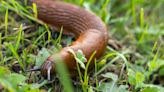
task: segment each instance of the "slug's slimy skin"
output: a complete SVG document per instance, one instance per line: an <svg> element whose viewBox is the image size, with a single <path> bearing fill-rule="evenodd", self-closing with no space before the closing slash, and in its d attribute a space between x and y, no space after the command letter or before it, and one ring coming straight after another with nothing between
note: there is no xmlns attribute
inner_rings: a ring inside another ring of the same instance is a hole
<svg viewBox="0 0 164 92"><path fill-rule="evenodd" d="M32 0L33 3L36 3L38 11L38 18L44 22L52 26L54 26L58 28L63 27L65 31L64 33L73 34L78 39L74 42L68 47L63 48L59 53L55 53L49 57L48 58L41 67L41 71L42 75L47 75L47 71L49 67L52 67L51 72L52 73L54 73L56 59L54 58L57 54L59 56L69 69L70 73L74 73L77 69L76 64L76 62L73 56L69 51L69 49L71 49L75 52L80 49L81 51L82 49L83 53L87 59L89 59L93 52L96 51L94 58L99 58L103 53L106 47L108 40L108 34L107 29L105 25L99 17L98 17L94 14L84 9L78 7L74 5L66 3L60 1L44 0ZM91 65L94 66L94 62L91 62Z"/></svg>

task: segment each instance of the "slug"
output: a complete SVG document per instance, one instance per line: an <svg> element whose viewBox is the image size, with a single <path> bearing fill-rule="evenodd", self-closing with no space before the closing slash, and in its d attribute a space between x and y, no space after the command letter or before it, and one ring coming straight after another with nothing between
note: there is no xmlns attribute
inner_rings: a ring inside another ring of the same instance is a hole
<svg viewBox="0 0 164 92"><path fill-rule="evenodd" d="M108 42L108 34L106 26L100 18L93 13L77 6L69 3L62 2L62 1L42 0L30 0L37 5L38 17L39 19L48 24L55 27L59 28L63 27L64 31L64 34L72 34L77 38L70 46L62 48L58 53L55 53L48 57L41 67L41 73L43 76L47 76L47 72L51 66L51 74L55 73L55 67L56 59L54 58L57 54L60 57L67 67L70 72L70 74L75 74L73 73L77 72L76 62L73 56L69 51L69 49L71 49L75 52L76 52L81 49L87 60L88 60L94 51L96 51L96 53L94 56L94 58L99 58L103 53L105 49ZM91 67L94 66L94 61L91 61L90 65Z"/></svg>

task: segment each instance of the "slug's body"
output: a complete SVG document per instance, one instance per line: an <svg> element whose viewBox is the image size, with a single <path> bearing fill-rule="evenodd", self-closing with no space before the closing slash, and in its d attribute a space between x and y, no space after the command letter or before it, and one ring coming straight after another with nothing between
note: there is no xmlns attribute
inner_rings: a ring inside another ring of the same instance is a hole
<svg viewBox="0 0 164 92"><path fill-rule="evenodd" d="M89 59L93 52L96 51L94 58L99 58L102 54L107 44L108 38L108 33L105 25L101 20L101 19L94 14L88 11L71 4L66 3L58 1L46 0L32 0L33 3L36 3L38 11L38 18L45 22L45 23L49 24L58 28L63 27L65 31L64 33L71 34L72 34L78 39L74 42L68 47L63 48L59 53L56 53L52 55L49 57L48 58L42 66L41 69L42 74L45 75L47 74L47 70L51 65L53 69L54 67L55 61L56 61L54 57L56 55L60 56L63 61L71 72L77 71L76 70L76 62L73 56L69 51L69 49L71 49L75 52L80 49L81 51L82 49L83 53L87 59ZM91 62L91 65L94 65L94 62ZM52 73L54 72L52 68Z"/></svg>

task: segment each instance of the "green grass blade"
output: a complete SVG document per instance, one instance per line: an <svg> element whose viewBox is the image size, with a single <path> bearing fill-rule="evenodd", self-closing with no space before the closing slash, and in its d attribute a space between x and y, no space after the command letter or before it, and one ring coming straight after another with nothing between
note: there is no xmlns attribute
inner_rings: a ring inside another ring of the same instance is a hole
<svg viewBox="0 0 164 92"><path fill-rule="evenodd" d="M80 0L79 5L82 6L84 2L84 0Z"/></svg>
<svg viewBox="0 0 164 92"><path fill-rule="evenodd" d="M42 33L33 43L33 45L36 45L41 38L46 34L46 31Z"/></svg>
<svg viewBox="0 0 164 92"><path fill-rule="evenodd" d="M58 37L55 42L55 44L56 46L58 42L60 45L62 36L63 31L63 27L61 27L59 36Z"/></svg>
<svg viewBox="0 0 164 92"><path fill-rule="evenodd" d="M21 38L22 34L22 32L23 28L22 30L23 26L21 23L19 30L19 32L17 38L16 47L15 45L16 52L18 50L21 40L22 36Z"/></svg>
<svg viewBox="0 0 164 92"><path fill-rule="evenodd" d="M32 4L33 8L34 16L36 19L38 15L37 7L35 3Z"/></svg>
<svg viewBox="0 0 164 92"><path fill-rule="evenodd" d="M5 20L5 36L7 36L8 32L8 8L6 9Z"/></svg>
<svg viewBox="0 0 164 92"><path fill-rule="evenodd" d="M3 61L3 57L2 48L2 33L0 33L0 61Z"/></svg>
<svg viewBox="0 0 164 92"><path fill-rule="evenodd" d="M90 57L86 65L85 71L84 75L84 82L87 82L85 80L87 80L87 75L89 66L92 60L96 53L96 51L94 51Z"/></svg>
<svg viewBox="0 0 164 92"><path fill-rule="evenodd" d="M105 0L105 2L102 6L101 10L105 9L109 3L111 1L109 0Z"/></svg>
<svg viewBox="0 0 164 92"><path fill-rule="evenodd" d="M6 46L10 49L13 54L14 57L15 55L15 57L18 61L22 69L24 70L24 65L19 55L13 45L9 43L6 43Z"/></svg>
<svg viewBox="0 0 164 92"><path fill-rule="evenodd" d="M52 35L51 37L51 31L50 31L48 26L45 24L45 27L48 34L48 42L52 41L51 40Z"/></svg>
<svg viewBox="0 0 164 92"><path fill-rule="evenodd" d="M144 9L142 7L140 10L140 29L142 30L144 27Z"/></svg>
<svg viewBox="0 0 164 92"><path fill-rule="evenodd" d="M84 82L83 87L84 85L85 90L82 91L87 92L87 90L89 87L88 88L89 83L88 85L89 81L89 76L87 75L89 66L92 60L96 53L96 51L94 51L90 57L86 65L86 66L84 74Z"/></svg>
<svg viewBox="0 0 164 92"><path fill-rule="evenodd" d="M140 38L139 41L140 45L144 40L144 36L146 35L148 29L148 25L146 25L146 26L143 33L142 33Z"/></svg>
<svg viewBox="0 0 164 92"><path fill-rule="evenodd" d="M136 12L135 8L136 10L135 5L135 0L131 0L131 7L133 20L133 26L135 27L137 22L136 21Z"/></svg>
<svg viewBox="0 0 164 92"><path fill-rule="evenodd" d="M65 64L64 63L57 55L55 58L57 62L56 63L56 68L57 72L59 75L60 82L61 82L64 88L64 91L67 92L74 92L73 89L73 88L70 77L69 78L69 74Z"/></svg>

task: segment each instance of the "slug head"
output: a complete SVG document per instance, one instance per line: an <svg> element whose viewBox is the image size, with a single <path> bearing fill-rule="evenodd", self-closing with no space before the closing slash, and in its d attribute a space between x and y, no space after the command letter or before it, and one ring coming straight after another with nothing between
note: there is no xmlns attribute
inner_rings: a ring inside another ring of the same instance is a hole
<svg viewBox="0 0 164 92"><path fill-rule="evenodd" d="M41 66L40 71L41 71L41 75L45 78L47 78L49 81L53 75L54 77L55 71L55 65L54 61L53 61L48 58Z"/></svg>

